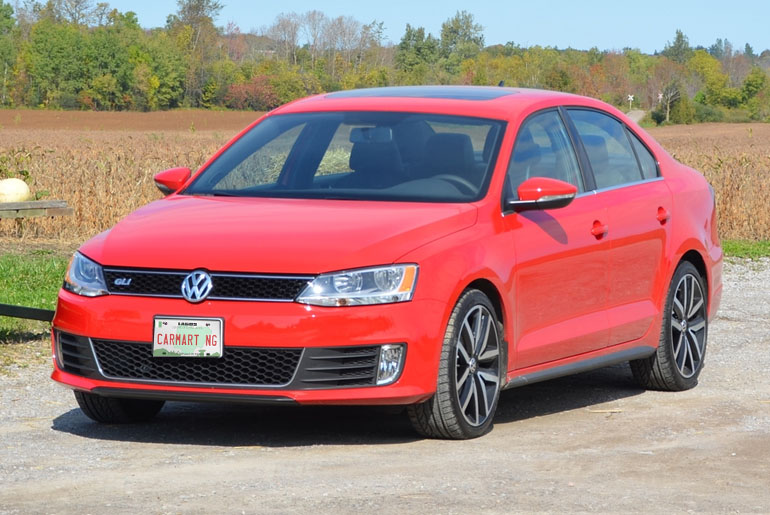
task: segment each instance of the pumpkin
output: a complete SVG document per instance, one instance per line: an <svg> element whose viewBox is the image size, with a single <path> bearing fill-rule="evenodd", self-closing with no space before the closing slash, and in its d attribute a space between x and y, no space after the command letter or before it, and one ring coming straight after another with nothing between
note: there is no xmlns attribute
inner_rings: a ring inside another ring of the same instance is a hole
<svg viewBox="0 0 770 515"><path fill-rule="evenodd" d="M22 202L28 200L31 196L29 188L25 182L17 178L10 178L8 179L0 180L0 203L5 202Z"/></svg>

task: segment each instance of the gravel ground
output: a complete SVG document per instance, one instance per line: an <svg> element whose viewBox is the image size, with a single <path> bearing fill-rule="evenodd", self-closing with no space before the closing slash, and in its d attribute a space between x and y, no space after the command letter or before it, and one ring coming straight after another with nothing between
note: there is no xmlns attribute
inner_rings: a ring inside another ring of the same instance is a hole
<svg viewBox="0 0 770 515"><path fill-rule="evenodd" d="M417 439L403 416L375 408L266 408L170 403L153 423L130 426L97 425L80 413L70 392L48 380L48 367L35 366L0 376L0 513L199 513L373 512L486 513L546 511L567 512L770 512L770 378L767 371L770 346L770 259L732 262L725 267L725 291L718 319L711 326L706 366L697 389L680 393L645 392L634 386L627 366L619 366L503 392L493 432L477 440L458 442Z"/></svg>

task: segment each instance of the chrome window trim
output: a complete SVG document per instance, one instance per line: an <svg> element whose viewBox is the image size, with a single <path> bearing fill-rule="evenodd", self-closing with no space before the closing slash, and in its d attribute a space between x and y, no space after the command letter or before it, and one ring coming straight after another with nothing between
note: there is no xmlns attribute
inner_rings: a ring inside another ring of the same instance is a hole
<svg viewBox="0 0 770 515"><path fill-rule="evenodd" d="M654 178L637 181L615 185L607 187L594 190L597 194L618 189L650 183L664 180L662 179L664 178L659 176Z"/></svg>

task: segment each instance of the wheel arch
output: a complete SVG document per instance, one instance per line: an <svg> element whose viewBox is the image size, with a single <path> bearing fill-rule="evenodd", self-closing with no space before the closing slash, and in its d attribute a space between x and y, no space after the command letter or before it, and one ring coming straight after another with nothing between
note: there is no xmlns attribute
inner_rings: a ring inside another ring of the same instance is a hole
<svg viewBox="0 0 770 515"><path fill-rule="evenodd" d="M696 249L691 249L684 253L677 264L678 264L684 261L690 262L698 271L701 276L706 283L706 295L708 295L709 289L709 276L707 267L705 261L700 253Z"/></svg>
<svg viewBox="0 0 770 515"><path fill-rule="evenodd" d="M501 294L497 288L492 282L485 278L478 278L469 283L463 290L464 291L471 289L477 289L486 295L492 304L499 322L505 327L507 326L505 319L505 313Z"/></svg>
<svg viewBox="0 0 770 515"><path fill-rule="evenodd" d="M501 347L504 354L504 365L501 369L502 374L501 384L504 388L508 372L512 366L511 360L514 353L511 348L511 343L507 337L512 326L512 319L506 315L512 310L507 309L500 290L496 284L487 278L481 277L473 280L466 285L460 292L454 302L456 303L465 291L473 289L481 291L490 301L493 307L498 320L502 326L500 331L501 341Z"/></svg>

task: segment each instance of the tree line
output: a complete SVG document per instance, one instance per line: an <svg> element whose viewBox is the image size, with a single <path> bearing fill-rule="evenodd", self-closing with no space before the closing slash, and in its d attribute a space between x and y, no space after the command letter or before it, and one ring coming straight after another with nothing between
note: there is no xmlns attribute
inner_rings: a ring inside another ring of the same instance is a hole
<svg viewBox="0 0 770 515"><path fill-rule="evenodd" d="M103 110L159 110L183 107L266 110L309 94L353 88L417 84L445 84L504 85L558 90L596 97L620 107L649 109L655 122L770 120L770 49L757 54L749 44L738 50L728 40L718 39L710 47L692 46L681 30L656 54L650 55L629 47L622 50L582 50L535 46L523 47L512 42L486 46L482 28L469 12L461 11L444 22L437 36L408 23L398 44L387 41L382 21L364 23L351 16L330 17L319 11L280 14L262 30L245 33L234 23L216 27L214 22L223 6L218 0L177 0L177 11L169 15L164 28L142 29L135 13L113 10L108 3L91 0L20 0L12 4L0 0L0 106Z"/></svg>

